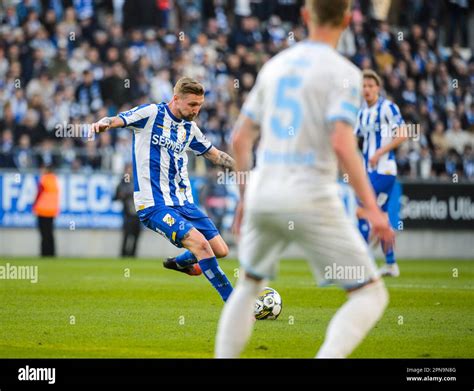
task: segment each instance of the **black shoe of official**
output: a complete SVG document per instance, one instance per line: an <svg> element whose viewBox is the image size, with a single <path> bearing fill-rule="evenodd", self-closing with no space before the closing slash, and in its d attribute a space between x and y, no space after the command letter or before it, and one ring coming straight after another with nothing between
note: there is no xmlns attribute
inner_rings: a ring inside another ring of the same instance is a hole
<svg viewBox="0 0 474 391"><path fill-rule="evenodd" d="M170 257L163 261L163 266L168 269L178 271L193 276L198 276L202 274L201 268L200 267L198 263L183 267L179 266L176 261L175 257Z"/></svg>

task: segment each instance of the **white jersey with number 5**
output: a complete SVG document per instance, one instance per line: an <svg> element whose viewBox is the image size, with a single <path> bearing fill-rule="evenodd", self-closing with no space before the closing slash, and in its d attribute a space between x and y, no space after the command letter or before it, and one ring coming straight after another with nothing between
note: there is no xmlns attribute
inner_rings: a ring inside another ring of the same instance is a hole
<svg viewBox="0 0 474 391"><path fill-rule="evenodd" d="M244 104L242 112L260 126L261 139L258 146L256 166L251 175L246 194L246 208L262 211L288 211L307 210L314 207L321 198L331 196L337 197L337 179L338 163L330 141L332 122L340 120L355 126L361 101L362 76L360 70L335 50L326 44L309 41L303 41L285 50L267 62L260 72L255 85Z"/></svg>

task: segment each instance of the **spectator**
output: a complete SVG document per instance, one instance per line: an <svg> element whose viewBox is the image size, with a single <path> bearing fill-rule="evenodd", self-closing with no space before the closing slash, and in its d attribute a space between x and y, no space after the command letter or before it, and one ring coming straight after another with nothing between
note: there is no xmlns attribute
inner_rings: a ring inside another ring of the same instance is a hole
<svg viewBox="0 0 474 391"><path fill-rule="evenodd" d="M26 134L21 134L19 141L19 146L13 149L13 158L16 168L21 171L27 169L34 168L34 162L33 155L30 143L30 137Z"/></svg>
<svg viewBox="0 0 474 391"><path fill-rule="evenodd" d="M37 78L33 78L28 84L26 91L27 98L31 100L35 95L40 96L42 103L46 104L52 100L55 90L55 84L51 80L49 75L46 71L42 71Z"/></svg>
<svg viewBox="0 0 474 391"><path fill-rule="evenodd" d="M15 164L13 158L14 140L12 131L9 129L4 129L1 135L2 135L0 147L0 168L11 168L15 167Z"/></svg>
<svg viewBox="0 0 474 391"><path fill-rule="evenodd" d="M422 147L420 154L420 157L418 163L418 173L420 178L424 179L428 179L431 177L432 173L432 163L430 151L428 147Z"/></svg>
<svg viewBox="0 0 474 391"><path fill-rule="evenodd" d="M462 46L467 47L468 37L468 10L469 4L468 0L449 0L448 5L450 20L450 26L448 30L448 45L453 46L456 38L456 34L459 30L461 36L460 41Z"/></svg>
<svg viewBox="0 0 474 391"><path fill-rule="evenodd" d="M442 154L446 153L449 147L449 144L446 138L444 127L444 125L442 121L437 121L435 127L433 132L432 132L430 137L431 143L434 149L437 148Z"/></svg>
<svg viewBox="0 0 474 391"><path fill-rule="evenodd" d="M103 106L101 90L99 83L93 79L93 75L91 71L87 70L83 72L83 81L78 87L75 94L76 99L80 107L80 111L82 115L86 115L99 109Z"/></svg>
<svg viewBox="0 0 474 391"><path fill-rule="evenodd" d="M474 179L474 158L473 147L470 145L466 145L464 149L464 152L462 158L464 175L467 179L472 180Z"/></svg>
<svg viewBox="0 0 474 391"><path fill-rule="evenodd" d="M25 115L23 121L17 126L15 130L16 136L15 141L19 141L18 140L22 134L27 134L29 137L33 146L43 141L48 135L44 125L41 121L41 117L37 110L29 109Z"/></svg>
<svg viewBox="0 0 474 391"><path fill-rule="evenodd" d="M442 178L446 177L446 167L445 163L446 157L445 152L442 150L437 146L435 146L434 149L434 153L432 163L432 167L433 175L437 177Z"/></svg>
<svg viewBox="0 0 474 391"><path fill-rule="evenodd" d="M468 132L464 131L461 127L461 121L456 117L453 122L453 127L446 132L446 139L448 147L454 149L459 155L463 154L464 149L466 145L470 145L471 139Z"/></svg>
<svg viewBox="0 0 474 391"><path fill-rule="evenodd" d="M227 144L238 112L259 71L268 59L295 41L305 39L306 33L298 19L301 0L174 1L122 0L95 2L91 0L49 1L34 0L7 7L1 16L0 43L0 130L8 129L14 138L9 157L1 156L2 165L13 165L12 153L30 138L30 148L34 156L43 154L42 140L52 137L56 125L83 124L87 115L100 111L105 116L123 109L128 109L148 100L160 101L169 99L173 82L184 73L197 78L206 85L207 93L199 124L205 132L209 129L209 136ZM401 173L421 175L421 164L431 155L433 169L443 175L448 148L453 147L464 156L464 143L452 140L447 144L444 129L453 129L456 117L461 121L461 129L472 130L474 123L472 88L474 81L474 63L465 48L464 35L437 24L443 12L459 21L465 16L458 13L461 7L467 18L472 17L472 9L464 10L466 1L454 0L448 5L425 1L392 3L393 20L398 20L398 24L389 24L379 8L375 22L370 16L370 1L354 2L353 23L340 41L340 50L361 68L379 67L383 76L387 94L397 102L407 123L420 124L423 132L419 142L411 142L409 148L398 153ZM112 138L103 142L108 153L94 157L95 153L79 140L73 140L72 144L61 139L53 141L52 156L61 157L62 167L77 170L109 167L122 174L125 162L129 161L131 138L112 134ZM451 47L443 47L439 36L451 39L453 35ZM8 149L9 132L6 133L4 145ZM429 151L425 150L427 137ZM63 143L67 153L62 153ZM32 161L39 165L39 158Z"/></svg>
<svg viewBox="0 0 474 391"><path fill-rule="evenodd" d="M173 93L173 86L170 80L170 73L168 69L164 68L159 70L156 74L152 79L151 84L151 97L153 101L159 103L159 102L168 101L172 99Z"/></svg>

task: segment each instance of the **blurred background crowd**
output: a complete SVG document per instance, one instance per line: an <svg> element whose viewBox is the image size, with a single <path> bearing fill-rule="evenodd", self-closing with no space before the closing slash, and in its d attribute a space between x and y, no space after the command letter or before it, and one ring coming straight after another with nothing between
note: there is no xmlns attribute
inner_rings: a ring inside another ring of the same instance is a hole
<svg viewBox="0 0 474 391"><path fill-rule="evenodd" d="M106 170L121 174L131 161L131 133L123 128L102 134L93 142L87 141L85 125L143 103L169 101L174 83L183 74L200 80L207 89L206 102L197 121L208 138L220 149L227 150L233 126L242 103L252 86L262 64L278 52L305 38L306 32L300 17L301 0L23 0L4 0L0 9L0 168L30 169L45 164L72 171ZM352 25L344 33L338 49L362 69L373 68L383 77L385 94L398 104L407 123L417 125L418 134L397 151L399 174L409 177L447 179L456 174L459 180L474 180L474 86L473 31L468 30L474 18L473 4L467 0L372 0L355 0ZM191 169L200 175L210 171L205 161L191 159Z"/></svg>

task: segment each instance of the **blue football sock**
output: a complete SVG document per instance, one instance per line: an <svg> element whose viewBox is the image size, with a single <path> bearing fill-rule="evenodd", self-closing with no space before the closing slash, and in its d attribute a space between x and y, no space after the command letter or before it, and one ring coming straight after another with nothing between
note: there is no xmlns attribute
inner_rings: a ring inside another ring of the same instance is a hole
<svg viewBox="0 0 474 391"><path fill-rule="evenodd" d="M364 239L367 243L369 242L369 238L370 228L368 221L364 219L360 219L358 220L359 230Z"/></svg>
<svg viewBox="0 0 474 391"><path fill-rule="evenodd" d="M216 257L211 257L199 261L199 265L203 273L210 282L218 292L224 301L225 302L228 298L233 290L232 286L230 282L224 273L218 265Z"/></svg>
<svg viewBox="0 0 474 391"><path fill-rule="evenodd" d="M175 258L176 263L181 267L185 267L195 263L197 262L197 260L193 253L188 250L185 251L185 252L179 255Z"/></svg>
<svg viewBox="0 0 474 391"><path fill-rule="evenodd" d="M395 256L394 254L393 247L391 246L386 250L384 250L386 262L388 264L395 264L396 262ZM383 242L382 243L382 249L384 249Z"/></svg>

